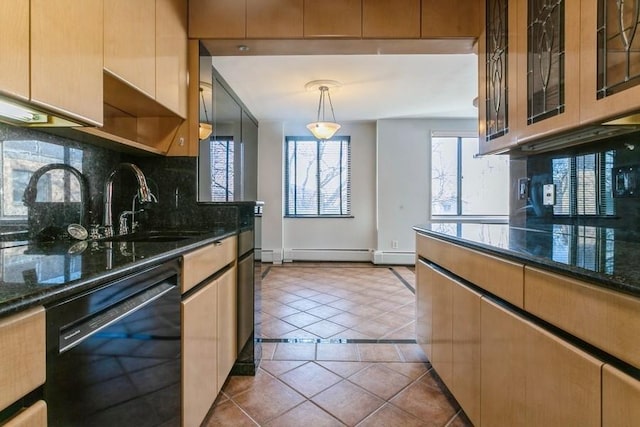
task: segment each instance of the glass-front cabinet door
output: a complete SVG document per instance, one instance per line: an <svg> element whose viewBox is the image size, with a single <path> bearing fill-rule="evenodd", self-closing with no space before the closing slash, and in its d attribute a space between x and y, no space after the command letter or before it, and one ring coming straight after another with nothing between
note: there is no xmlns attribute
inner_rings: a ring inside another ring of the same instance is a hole
<svg viewBox="0 0 640 427"><path fill-rule="evenodd" d="M485 5L485 30L478 39L479 66L479 95L478 99L479 121L479 145L481 154L500 152L517 143L517 131L514 125L516 114L516 39L515 34L517 13L516 0L486 0Z"/></svg>
<svg viewBox="0 0 640 427"><path fill-rule="evenodd" d="M581 122L586 123L593 121L614 118L640 109L640 0L581 0L581 7Z"/></svg>
<svg viewBox="0 0 640 427"><path fill-rule="evenodd" d="M572 0L518 0L518 47L517 94L518 100L516 125L519 132L519 143L524 143L533 139L572 128L579 124L580 112L580 6L581 2Z"/></svg>

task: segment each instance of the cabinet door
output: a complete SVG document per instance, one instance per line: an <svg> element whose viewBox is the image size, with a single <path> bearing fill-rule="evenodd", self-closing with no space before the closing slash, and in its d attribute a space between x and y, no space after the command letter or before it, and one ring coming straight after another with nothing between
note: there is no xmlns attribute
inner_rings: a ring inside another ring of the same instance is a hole
<svg viewBox="0 0 640 427"><path fill-rule="evenodd" d="M432 315L433 293L432 287L434 270L421 260L417 260L416 267L416 340L429 360L432 360Z"/></svg>
<svg viewBox="0 0 640 427"><path fill-rule="evenodd" d="M245 1L233 0L189 0L189 38L245 38L246 34L246 5Z"/></svg>
<svg viewBox="0 0 640 427"><path fill-rule="evenodd" d="M518 18L516 31L518 35L517 48L518 61L517 68L517 95L518 99L516 127L519 133L519 143L528 142L535 138L567 130L579 124L580 104L580 2L563 0L551 2L544 0L518 0Z"/></svg>
<svg viewBox="0 0 640 427"><path fill-rule="evenodd" d="M218 292L217 310L218 316L218 361L217 380L220 388L222 387L236 360L237 354L237 307L236 266L230 269L217 280Z"/></svg>
<svg viewBox="0 0 640 427"><path fill-rule="evenodd" d="M580 54L581 90L580 96L581 106L580 114L581 122L586 123L596 120L610 119L637 110L640 93L640 39L637 35L633 37L638 29L640 18L633 9L638 7L638 1L581 0L581 50ZM621 22L626 30L620 32Z"/></svg>
<svg viewBox="0 0 640 427"><path fill-rule="evenodd" d="M453 380L453 350L452 346L453 312L453 286L451 280L442 273L434 270L433 275L432 291L433 295L432 310L432 357L431 362L436 371L447 387L451 387Z"/></svg>
<svg viewBox="0 0 640 427"><path fill-rule="evenodd" d="M303 38L303 0L246 0L246 38Z"/></svg>
<svg viewBox="0 0 640 427"><path fill-rule="evenodd" d="M479 81L478 107L479 115L479 148L481 153L491 153L498 152L517 144L518 130L516 125L517 109L517 81L516 77L517 65L517 40L516 36L517 10L517 2L513 0L501 0L499 1L487 1L484 10L487 24L485 29L478 39Z"/></svg>
<svg viewBox="0 0 640 427"><path fill-rule="evenodd" d="M34 104L38 104L90 124L101 125L103 121L103 0L88 0L80 2L73 0L31 0L31 99Z"/></svg>
<svg viewBox="0 0 640 427"><path fill-rule="evenodd" d="M602 363L598 360L568 343L534 325L528 325L525 363L526 371L526 425L535 426L599 426L601 419L601 372Z"/></svg>
<svg viewBox="0 0 640 427"><path fill-rule="evenodd" d="M609 365L604 365L602 373L602 425L605 427L631 427L636 426L640 417L640 381Z"/></svg>
<svg viewBox="0 0 640 427"><path fill-rule="evenodd" d="M494 303L483 298L481 302L481 356L481 420L480 425L489 426L503 426L508 427L525 425L525 359L524 355L526 331L527 325L510 312L505 310Z"/></svg>
<svg viewBox="0 0 640 427"><path fill-rule="evenodd" d="M480 363L480 309L481 295L458 282L452 280L453 303L452 332L453 376L450 389L465 412L474 425L480 425L480 382L481 378Z"/></svg>
<svg viewBox="0 0 640 427"><path fill-rule="evenodd" d="M29 45L30 41L29 30L29 0L3 0L0 4L0 70L0 92L26 100L29 96Z"/></svg>
<svg viewBox="0 0 640 427"><path fill-rule="evenodd" d="M185 0L156 0L156 101L173 111L182 118L187 118L187 4Z"/></svg>
<svg viewBox="0 0 640 427"><path fill-rule="evenodd" d="M111 73L155 100L156 77L155 14L155 0L107 0L104 6L104 68Z"/></svg>
<svg viewBox="0 0 640 427"><path fill-rule="evenodd" d="M18 413L16 416L6 421L7 422L1 425L4 427L47 427L47 408L46 404L43 400L39 400L32 405Z"/></svg>
<svg viewBox="0 0 640 427"><path fill-rule="evenodd" d="M213 403L221 386L217 380L217 350L218 342L217 329L217 282L213 281L182 302L182 387L182 421L184 426L199 426Z"/></svg>
<svg viewBox="0 0 640 427"><path fill-rule="evenodd" d="M436 0L422 0L422 38L464 37L475 38L480 35L483 24L481 18L482 2L478 0L450 0L446 1Z"/></svg>
<svg viewBox="0 0 640 427"><path fill-rule="evenodd" d="M421 29L420 16L421 7L420 0L395 0L393 3L386 0L362 0L362 36L365 38L420 38Z"/></svg>
<svg viewBox="0 0 640 427"><path fill-rule="evenodd" d="M362 33L362 11L361 0L304 0L304 37L361 37Z"/></svg>

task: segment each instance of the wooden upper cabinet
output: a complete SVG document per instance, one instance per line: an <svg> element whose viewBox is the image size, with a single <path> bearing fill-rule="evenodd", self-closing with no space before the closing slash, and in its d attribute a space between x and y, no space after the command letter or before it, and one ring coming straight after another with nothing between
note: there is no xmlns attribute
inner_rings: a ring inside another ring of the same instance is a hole
<svg viewBox="0 0 640 427"><path fill-rule="evenodd" d="M474 38L480 35L483 24L481 21L482 2L478 0L450 0L446 1L438 0L422 0L422 38L470 37L468 38Z"/></svg>
<svg viewBox="0 0 640 427"><path fill-rule="evenodd" d="M385 0L362 0L362 37L367 38L420 38L421 30L420 14L421 8L420 0L396 0L392 2Z"/></svg>
<svg viewBox="0 0 640 427"><path fill-rule="evenodd" d="M519 144L540 137L575 128L579 124L580 104L580 2L563 0L549 5L543 0L518 0L518 15L516 31L518 35L517 46L518 63L517 68L517 96L518 100L516 124L519 135Z"/></svg>
<svg viewBox="0 0 640 427"><path fill-rule="evenodd" d="M581 73L580 116L582 124L594 121L615 118L638 110L640 95L640 39L636 33L640 24L638 15L634 14L633 8L638 6L637 1L619 2L611 1L581 0L581 36L580 69ZM621 33L619 22L620 18L624 21L625 31Z"/></svg>
<svg viewBox="0 0 640 427"><path fill-rule="evenodd" d="M156 50L155 41L156 37L155 0L109 0L104 2L104 69L111 73L152 98L156 96Z"/></svg>
<svg viewBox="0 0 640 427"><path fill-rule="evenodd" d="M246 38L246 5L245 1L239 0L189 0L189 38L201 38L205 39L210 38Z"/></svg>
<svg viewBox="0 0 640 427"><path fill-rule="evenodd" d="M183 118L187 118L187 4L185 0L156 0L156 100Z"/></svg>
<svg viewBox="0 0 640 427"><path fill-rule="evenodd" d="M100 125L103 120L103 32L103 0L88 0L80 2L73 0L31 0L31 102L91 124Z"/></svg>
<svg viewBox="0 0 640 427"><path fill-rule="evenodd" d="M518 130L516 126L517 106L517 81L516 77L517 63L517 40L515 31L517 20L517 2L512 0L490 1L486 1L486 6L481 13L486 25L478 40L478 105L479 127L479 148L481 154L485 154L499 152L517 144Z"/></svg>
<svg viewBox="0 0 640 427"><path fill-rule="evenodd" d="M303 38L303 0L246 0L246 37L259 39L262 38Z"/></svg>
<svg viewBox="0 0 640 427"><path fill-rule="evenodd" d="M362 0L304 0L304 37L353 37L358 38L362 36Z"/></svg>
<svg viewBox="0 0 640 427"><path fill-rule="evenodd" d="M2 0L0 4L0 70L0 92L25 100L29 98L29 0Z"/></svg>

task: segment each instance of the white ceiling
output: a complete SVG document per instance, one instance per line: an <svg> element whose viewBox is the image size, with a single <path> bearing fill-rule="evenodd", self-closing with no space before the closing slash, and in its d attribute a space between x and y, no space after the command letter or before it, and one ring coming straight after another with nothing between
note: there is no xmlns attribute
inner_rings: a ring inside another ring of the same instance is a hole
<svg viewBox="0 0 640 427"><path fill-rule="evenodd" d="M342 85L339 89L330 91L337 121L364 121L394 118L477 118L477 110L471 103L477 95L477 56L473 54L396 54L391 55L289 55L267 56L217 56L212 59L213 65L258 120L275 121L295 121L310 122L316 119L319 91L307 91L304 84L313 80L338 80Z"/></svg>

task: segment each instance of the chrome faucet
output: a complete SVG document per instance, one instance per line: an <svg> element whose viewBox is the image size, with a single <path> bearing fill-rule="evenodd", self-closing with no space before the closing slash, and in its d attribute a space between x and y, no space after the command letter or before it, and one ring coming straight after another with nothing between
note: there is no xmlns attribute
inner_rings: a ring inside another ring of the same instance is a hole
<svg viewBox="0 0 640 427"><path fill-rule="evenodd" d="M141 203L148 203L154 201L154 198L149 188L144 175L138 166L131 163L121 163L110 172L105 183L104 192L104 221L105 236L109 237L113 236L113 227L112 202L113 184L114 178L118 170L123 169L130 169L138 181L138 188L137 195Z"/></svg>

